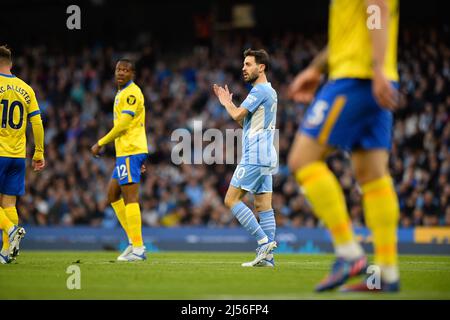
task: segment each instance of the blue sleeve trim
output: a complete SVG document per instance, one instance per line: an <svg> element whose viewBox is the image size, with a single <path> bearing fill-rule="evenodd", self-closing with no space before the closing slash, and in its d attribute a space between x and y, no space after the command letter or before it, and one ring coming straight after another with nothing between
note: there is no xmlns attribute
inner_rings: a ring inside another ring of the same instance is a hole
<svg viewBox="0 0 450 320"><path fill-rule="evenodd" d="M128 114L134 117L135 115L135 113L131 111L127 110L123 110L125 111L122 111L122 113Z"/></svg>
<svg viewBox="0 0 450 320"><path fill-rule="evenodd" d="M28 115L28 119L29 119L34 116L41 114L40 110L37 110L29 114Z"/></svg>

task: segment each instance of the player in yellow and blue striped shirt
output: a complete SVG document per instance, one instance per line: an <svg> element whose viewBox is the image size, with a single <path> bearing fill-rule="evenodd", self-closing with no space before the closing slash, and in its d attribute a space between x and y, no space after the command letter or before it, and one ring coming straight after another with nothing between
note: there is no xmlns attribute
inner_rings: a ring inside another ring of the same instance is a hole
<svg viewBox="0 0 450 320"><path fill-rule="evenodd" d="M25 233L24 228L18 226L18 216L16 208L16 197L24 194L25 189L26 130L28 120L31 124L34 136L35 148L32 164L35 171L40 171L45 167L44 152L44 132L38 104L33 89L23 81L11 73L12 64L11 51L5 46L0 46L0 165L0 228L3 232L3 245L0 254L0 263L5 264L16 258L19 252L19 244Z"/></svg>
<svg viewBox="0 0 450 320"><path fill-rule="evenodd" d="M144 97L140 89L133 81L135 70L133 62L127 59L120 59L117 63L115 71L115 77L119 89L116 95L113 108L114 122L114 127L91 148L92 154L98 156L103 146L114 141L116 152L116 165L108 189L108 200L111 204L120 222L128 237L129 245L117 259L119 261L137 261L146 259L145 249L142 238L141 217L139 202L139 187L141 170L145 170L144 163L148 155L147 139L145 129L145 114Z"/></svg>
<svg viewBox="0 0 450 320"><path fill-rule="evenodd" d="M350 278L366 272L367 260L363 251L354 236L342 189L337 180L324 161L327 155L334 147L351 152L356 179L361 187L366 224L373 234L375 263L381 272L380 287L374 288L365 281L353 286L342 286L341 291L386 291L393 292L399 290L399 277L397 251L397 225L399 217L398 199L389 173L388 162L391 145L393 120L392 112L395 108L398 97L397 42L399 15L398 0L334 0L330 3L328 47L313 62L311 66L298 75L290 87L290 94L294 100L305 103L311 100L320 82L321 75L328 65L329 80L317 94L306 114L290 152L289 165L314 211L330 231L337 258L329 275L316 287L317 291L329 290L340 286Z"/></svg>

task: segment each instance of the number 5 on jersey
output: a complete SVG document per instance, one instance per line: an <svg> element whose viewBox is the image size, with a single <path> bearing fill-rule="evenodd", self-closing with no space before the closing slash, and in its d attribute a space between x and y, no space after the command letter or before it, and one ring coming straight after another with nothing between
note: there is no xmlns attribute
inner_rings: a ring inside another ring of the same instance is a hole
<svg viewBox="0 0 450 320"><path fill-rule="evenodd" d="M327 102L323 100L318 100L313 106L311 112L306 120L306 124L310 126L316 126L321 125L325 118L325 114L329 106Z"/></svg>

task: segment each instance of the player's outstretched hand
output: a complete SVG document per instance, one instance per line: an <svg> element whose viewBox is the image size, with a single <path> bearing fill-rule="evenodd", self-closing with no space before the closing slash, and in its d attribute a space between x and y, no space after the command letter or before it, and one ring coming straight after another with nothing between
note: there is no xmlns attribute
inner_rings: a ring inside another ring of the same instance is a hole
<svg viewBox="0 0 450 320"><path fill-rule="evenodd" d="M44 169L45 167L45 159L40 159L42 160L32 160L32 166L34 171L40 171Z"/></svg>
<svg viewBox="0 0 450 320"><path fill-rule="evenodd" d="M146 172L146 166L143 164L141 167L140 173L143 174Z"/></svg>
<svg viewBox="0 0 450 320"><path fill-rule="evenodd" d="M382 71L374 71L374 75L372 83L372 89L374 97L377 103L381 106L392 111L394 111L398 105L399 93L392 85L386 77Z"/></svg>
<svg viewBox="0 0 450 320"><path fill-rule="evenodd" d="M216 85L218 84L214 84L213 87L214 92L215 94L218 98L221 104L224 105L228 104L232 102L232 98L233 94L231 93L230 92L227 85L226 84L224 89L223 87Z"/></svg>
<svg viewBox="0 0 450 320"><path fill-rule="evenodd" d="M95 144L95 145L91 147L91 152L94 157L99 157L100 155L100 153L102 149L102 147L98 145L98 143Z"/></svg>
<svg viewBox="0 0 450 320"><path fill-rule="evenodd" d="M308 67L303 71L296 76L291 84L288 89L288 94L290 98L296 102L307 104L313 100L315 93L320 83L321 77L321 72L317 69L312 67Z"/></svg>

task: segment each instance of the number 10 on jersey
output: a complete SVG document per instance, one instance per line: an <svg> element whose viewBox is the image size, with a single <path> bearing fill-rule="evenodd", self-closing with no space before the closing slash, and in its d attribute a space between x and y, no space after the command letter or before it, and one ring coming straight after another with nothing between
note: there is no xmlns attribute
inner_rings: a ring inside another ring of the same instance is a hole
<svg viewBox="0 0 450 320"><path fill-rule="evenodd" d="M19 129L22 127L23 123L24 108L21 102L17 101L13 101L10 105L8 100L4 99L0 101L0 104L2 108L0 115L1 115L1 128L6 128L8 124L10 128L15 129ZM18 108L19 116L18 122L14 122L14 113L17 108Z"/></svg>

